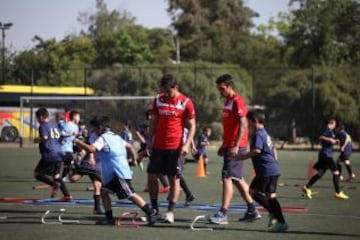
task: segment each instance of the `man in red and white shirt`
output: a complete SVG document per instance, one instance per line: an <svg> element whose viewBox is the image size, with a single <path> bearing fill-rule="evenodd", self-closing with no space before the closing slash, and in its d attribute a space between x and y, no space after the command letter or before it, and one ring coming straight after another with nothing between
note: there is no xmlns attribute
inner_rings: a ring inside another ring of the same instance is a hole
<svg viewBox="0 0 360 240"><path fill-rule="evenodd" d="M217 224L228 224L227 211L229 208L233 195L233 183L247 204L248 208L244 217L238 220L248 222L261 218L259 212L255 209L254 202L249 192L249 187L243 177L243 161L236 161L235 156L239 154L246 154L248 143L248 128L246 115L247 111L246 103L242 96L235 92L233 88L233 81L231 75L225 74L216 79L217 88L219 92L225 99L224 106L222 112L222 121L224 133L224 137L223 142L218 151L218 155L223 157L222 179L223 189L222 204L220 210L211 217L209 219L210 222Z"/></svg>
<svg viewBox="0 0 360 240"><path fill-rule="evenodd" d="M151 152L149 165L147 170L148 174L148 181L151 203L154 209L158 210L158 184L157 179L160 174L168 175L170 186L168 211L165 216L165 222L174 223L174 216L173 211L180 194L180 177L182 173L185 157L188 151L195 132L195 115L194 106L191 100L179 91L177 82L174 76L170 74L165 74L161 80L161 92L156 97L153 103L152 117L150 121L150 125L149 136L147 144L147 150ZM189 131L186 139L183 143L183 133L185 126Z"/></svg>

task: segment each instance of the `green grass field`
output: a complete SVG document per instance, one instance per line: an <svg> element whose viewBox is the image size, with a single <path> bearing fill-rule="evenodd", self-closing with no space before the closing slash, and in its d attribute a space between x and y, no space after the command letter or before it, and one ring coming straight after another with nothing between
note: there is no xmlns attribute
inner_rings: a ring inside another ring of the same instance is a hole
<svg viewBox="0 0 360 240"><path fill-rule="evenodd" d="M285 233L267 233L267 213L262 212L263 218L253 223L241 223L237 220L244 212L230 212L230 225L220 226L206 224L207 227L213 227L215 231L192 231L189 226L196 215L211 215L215 211L201 211L188 208L175 209L175 224L171 225L160 223L154 227L124 228L94 225L95 221L101 217L92 214L92 206L86 205L45 206L39 205L27 205L20 203L0 203L0 239L12 240L25 239L50 239L54 240L73 239L130 239L143 240L170 239L174 240L215 239L264 239L268 240L295 239L360 239L360 209L357 205L360 201L360 188L358 179L352 182L342 182L343 191L351 197L348 201L338 200L333 197L334 192L330 172L312 188L317 193L312 200L306 200L301 195L300 188L307 180L309 160L316 160L317 152L305 151L279 151L279 155L282 171L278 189L278 197L282 206L288 206L310 209L305 213L284 213L290 227L289 231ZM33 190L32 186L43 185L32 177L32 172L39 158L38 150L30 148L0 148L0 160L2 167L0 171L0 198L10 197L27 198L49 198L49 189L41 190ZM221 184L220 179L221 159L215 155L215 151L209 151L210 164L208 170L212 173L206 178L196 178L196 171L197 164L190 162L186 164L185 175L189 185L196 196L196 204L215 204L221 202ZM80 219L80 224L45 225L41 223L41 218L46 210L64 208L68 211L63 218ZM91 184L86 176L78 183L69 183L68 186L74 198L92 198L92 192L86 190ZM133 186L138 193L148 200L147 193L142 192L146 181L146 174L135 168ZM360 153L353 153L352 160L354 170L360 174ZM129 207L125 208L114 208L114 214L118 215L126 211L136 211L142 215L141 210ZM251 181L251 162L247 160L245 173L247 181ZM236 191L232 203L237 204L244 203ZM166 194L160 194L159 200L166 200ZM181 203L185 199L182 194Z"/></svg>

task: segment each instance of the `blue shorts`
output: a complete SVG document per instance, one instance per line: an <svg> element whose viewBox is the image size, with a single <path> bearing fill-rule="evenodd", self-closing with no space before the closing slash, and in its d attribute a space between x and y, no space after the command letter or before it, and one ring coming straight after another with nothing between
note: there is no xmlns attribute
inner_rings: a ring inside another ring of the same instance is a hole
<svg viewBox="0 0 360 240"><path fill-rule="evenodd" d="M131 180L129 179L123 179L116 177L114 177L111 181L102 186L102 190L112 194L116 194L119 200L120 199L127 199L131 197L135 194L134 190L131 184Z"/></svg>
<svg viewBox="0 0 360 240"><path fill-rule="evenodd" d="M230 148L224 148L224 158L222 170L222 179L227 178L231 178L237 180L239 180L243 178L243 161L236 160L235 158L230 155ZM239 148L238 153L242 155L246 154L247 150L246 148Z"/></svg>
<svg viewBox="0 0 360 240"><path fill-rule="evenodd" d="M185 155L181 154L180 155L180 150L171 150L153 149L152 153L151 154L149 164L147 170L148 173L155 174L159 174L171 176L178 176L182 175L184 167L185 159Z"/></svg>
<svg viewBox="0 0 360 240"><path fill-rule="evenodd" d="M343 162L346 160L350 160L351 153L347 154L346 154L342 152L341 151L339 158L340 161Z"/></svg>

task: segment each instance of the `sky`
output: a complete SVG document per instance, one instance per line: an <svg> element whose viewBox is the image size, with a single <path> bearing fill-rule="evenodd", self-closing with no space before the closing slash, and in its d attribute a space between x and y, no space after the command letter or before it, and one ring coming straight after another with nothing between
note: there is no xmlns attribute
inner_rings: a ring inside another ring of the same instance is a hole
<svg viewBox="0 0 360 240"><path fill-rule="evenodd" d="M5 45L13 51L21 51L30 48L34 46L33 37L37 35L44 39L54 38L59 41L69 34L77 33L85 27L77 20L80 12L95 12L95 0L0 0L0 22L5 23L12 22L13 26L9 29L5 31ZM105 0L109 10L116 9L122 11L126 9L137 19L137 23L149 28L158 27L167 28L170 24L170 18L166 12L167 4L167 0ZM267 22L269 18L277 16L278 11L288 11L288 4L289 0L244 0L245 4L255 11L259 13L261 17L253 19L256 25Z"/></svg>

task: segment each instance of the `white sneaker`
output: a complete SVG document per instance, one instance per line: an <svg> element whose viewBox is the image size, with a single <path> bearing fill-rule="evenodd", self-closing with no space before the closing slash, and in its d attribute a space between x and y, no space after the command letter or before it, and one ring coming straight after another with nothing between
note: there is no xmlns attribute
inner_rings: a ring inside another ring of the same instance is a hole
<svg viewBox="0 0 360 240"><path fill-rule="evenodd" d="M164 222L166 222L172 224L174 223L174 213L172 212L166 212L164 218Z"/></svg>

